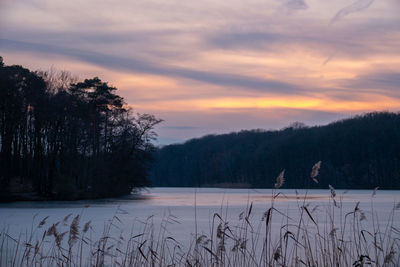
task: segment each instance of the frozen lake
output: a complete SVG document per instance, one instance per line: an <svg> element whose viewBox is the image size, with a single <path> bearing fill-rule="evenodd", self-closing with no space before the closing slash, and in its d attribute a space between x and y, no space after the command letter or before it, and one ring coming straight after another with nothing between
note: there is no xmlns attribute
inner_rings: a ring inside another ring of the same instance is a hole
<svg viewBox="0 0 400 267"><path fill-rule="evenodd" d="M247 215L247 210L252 202L252 211L249 219L256 224L260 222L264 214L271 205L272 189L226 189L204 188L152 188L143 191L139 199L113 199L70 202L27 202L5 203L0 204L0 227L7 230L10 235L16 237L21 233L29 232L31 228L35 228L43 218L49 216L44 229L54 223L62 220L70 213L72 218L78 214L81 214L80 226L90 220L94 235L101 235L105 223L116 215L121 222L117 222L118 228L122 235L129 235L132 231L136 233L141 231L142 223L147 221L152 223L156 230L162 221L168 220L166 227L168 233L181 243L186 244L192 239L195 233L208 235L211 231L212 216L217 213L227 221L233 224L238 221L240 213ZM377 191L376 195L372 198L372 190L350 190L346 192L342 190L337 190L335 199L341 203L341 208L335 208L337 214L344 214L355 209L356 202L360 202L359 208L368 215L373 209L376 214L380 225L385 226L394 207L400 200L400 191ZM327 223L329 219L326 214L326 207L332 201L329 190L298 190L296 195L296 190L283 189L275 201L274 205L276 209L294 219L299 215L299 206L303 205L304 197L307 192L307 197L304 203L315 216L317 223L323 225ZM278 226L282 224L283 219L278 216L272 222ZM400 221L399 215L395 213L394 221ZM340 220L339 216L334 220ZM369 224L368 219L364 223Z"/></svg>
<svg viewBox="0 0 400 267"><path fill-rule="evenodd" d="M313 261L315 265L334 266L350 266L363 255L367 255L377 267L390 263L396 267L400 261L398 250L400 233L400 191L390 191L356 190L345 191L337 190L335 194L329 190L299 190L241 189L189 188L153 188L143 191L133 199L113 199L67 202L20 202L0 204L0 232L1 236L0 265L12 265L15 259L25 266L37 265L52 266L56 264L55 259L62 265L72 261L76 265L94 265L105 262L105 266L128 265L125 260L132 259L136 266L148 266L151 259L162 266L167 265L185 266L188 260L193 265L200 258L205 266L216 261L233 261L241 266L266 266L279 261L281 265L298 265L298 260ZM75 231L73 227L79 215L79 224ZM90 227L84 226L90 220ZM29 258L34 253L34 258Z"/></svg>

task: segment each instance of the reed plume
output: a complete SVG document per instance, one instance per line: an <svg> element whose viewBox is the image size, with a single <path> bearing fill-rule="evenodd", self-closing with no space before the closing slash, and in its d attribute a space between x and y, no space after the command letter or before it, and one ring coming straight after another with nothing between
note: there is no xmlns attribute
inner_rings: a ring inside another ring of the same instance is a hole
<svg viewBox="0 0 400 267"><path fill-rule="evenodd" d="M336 197L336 193L334 188L332 188L334 187L329 184L330 194L331 192L331 197L334 198Z"/></svg>
<svg viewBox="0 0 400 267"><path fill-rule="evenodd" d="M315 183L318 183L318 179L317 181L316 176L318 176L320 167L321 165L321 161L319 161L312 167L311 176L311 177Z"/></svg>
<svg viewBox="0 0 400 267"><path fill-rule="evenodd" d="M276 182L274 186L275 189L279 189L283 184L285 180L284 177L285 170L282 170L278 177L277 176Z"/></svg>
<svg viewBox="0 0 400 267"><path fill-rule="evenodd" d="M70 247L77 241L79 234L79 225L80 215L77 215L73 220L70 226L69 235L68 243L70 246Z"/></svg>

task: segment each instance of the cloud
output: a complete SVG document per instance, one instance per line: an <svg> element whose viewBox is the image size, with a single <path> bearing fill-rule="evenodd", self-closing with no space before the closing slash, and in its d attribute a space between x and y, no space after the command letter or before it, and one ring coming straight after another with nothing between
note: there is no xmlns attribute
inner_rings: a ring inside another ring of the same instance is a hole
<svg viewBox="0 0 400 267"><path fill-rule="evenodd" d="M240 49L244 48L249 49L259 49L263 48L270 47L275 44L288 39L288 37L284 35L276 33L256 31L245 31L241 32L235 31L228 31L223 30L210 34L206 39L209 45L225 49L239 48Z"/></svg>
<svg viewBox="0 0 400 267"><path fill-rule="evenodd" d="M74 58L86 62L106 68L128 72L134 72L188 79L216 85L231 87L239 87L264 92L272 92L286 94L300 94L303 90L298 86L275 80L261 79L244 75L206 71L198 70L187 68L164 65L146 60L140 59L134 59L126 57L122 57L76 49L37 43L31 43L5 39L0 39L0 48L15 51L30 51L44 53L52 53Z"/></svg>
<svg viewBox="0 0 400 267"><path fill-rule="evenodd" d="M297 47L316 53L322 53L325 58L325 54L332 54L332 51L340 51L340 54L352 58L370 55L372 49L376 49L371 40L377 39L382 33L373 31L367 32L358 38L355 38L363 29L355 27L351 29L339 30L332 29L327 32L327 29L318 25L311 25L306 30L288 31L278 31L273 32L267 31L243 30L240 31L235 29L229 30L222 29L218 31L208 34L205 38L205 43L211 48L242 51L243 50L262 52L279 53L287 51ZM390 43L382 45L387 46L391 44ZM388 52L393 49L385 49Z"/></svg>
<svg viewBox="0 0 400 267"><path fill-rule="evenodd" d="M375 0L357 0L352 4L345 7L339 10L336 14L331 20L331 23L334 23L346 16L352 13L358 12L368 8L374 1Z"/></svg>
<svg viewBox="0 0 400 267"><path fill-rule="evenodd" d="M324 62L322 64L323 66L328 64L334 57L336 53L335 52L331 54L324 60Z"/></svg>
<svg viewBox="0 0 400 267"><path fill-rule="evenodd" d="M400 38L398 9L399 1L348 0L340 2L350 6L336 9L337 1L282 0L216 1L169 1L155 0L137 1L115 0L112 5L106 0L70 1L26 0L5 2L0 0L0 53L8 64L20 64L32 68L46 68L53 64L57 66L66 65L70 71L84 76L99 75L115 84L128 102L140 111L153 113L167 121L159 127L160 135L169 140L184 139L212 132L217 133L250 128L281 128L293 121L302 121L310 125L336 118L335 114L323 112L348 112L355 104L362 112L380 106L400 107L398 72L400 61L398 45ZM357 23L328 25L359 11L365 12ZM305 111L309 106L297 110L293 108L304 105L305 99L317 102L315 111ZM286 109L262 108L275 98L279 100L275 106L290 107ZM375 8L369 8L373 3Z"/></svg>
<svg viewBox="0 0 400 267"><path fill-rule="evenodd" d="M377 72L373 72L362 75L359 75L355 78L351 79L341 80L338 84L350 90L358 92L359 94L364 93L377 94L396 98L400 98L400 72L392 71L387 71L385 72L379 71Z"/></svg>
<svg viewBox="0 0 400 267"><path fill-rule="evenodd" d="M190 126L165 126L167 127L163 127L167 129L178 130L193 130L198 129L198 127Z"/></svg>
<svg viewBox="0 0 400 267"><path fill-rule="evenodd" d="M287 0L284 2L284 6L292 10L303 10L308 8L308 6L304 0Z"/></svg>

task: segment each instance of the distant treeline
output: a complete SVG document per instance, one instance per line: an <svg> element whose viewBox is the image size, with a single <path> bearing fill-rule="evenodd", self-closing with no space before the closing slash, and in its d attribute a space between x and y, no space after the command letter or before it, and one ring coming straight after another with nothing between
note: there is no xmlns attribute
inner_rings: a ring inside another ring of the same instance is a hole
<svg viewBox="0 0 400 267"><path fill-rule="evenodd" d="M125 104L123 98L115 93L116 89L96 77L79 82L66 71L33 72L20 66L5 66L0 56L0 200L15 199L28 197L43 199L72 199L117 196L130 193L133 188L148 185L147 172L153 149L151 141L155 136L153 128L160 120L149 114L135 115Z"/></svg>
<svg viewBox="0 0 400 267"><path fill-rule="evenodd" d="M265 131L261 130L245 131L221 135L212 135L197 139L190 140L183 144L165 146L156 152L156 163L152 171L152 180L155 186L200 186L218 184L248 184L253 187L273 187L276 177L285 168L285 182L282 188L328 188L329 184L337 188L359 188L370 189L378 186L383 189L400 189L400 113L371 113L340 121L325 126L307 127L299 123L278 131ZM312 166L318 161L322 161L318 184L312 181L310 174Z"/></svg>

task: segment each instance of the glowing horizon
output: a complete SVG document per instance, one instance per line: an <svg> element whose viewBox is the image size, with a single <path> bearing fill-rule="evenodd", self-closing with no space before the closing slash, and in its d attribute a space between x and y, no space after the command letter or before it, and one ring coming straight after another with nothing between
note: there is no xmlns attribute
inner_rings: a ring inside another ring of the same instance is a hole
<svg viewBox="0 0 400 267"><path fill-rule="evenodd" d="M180 141L210 133L221 133L250 128L280 128L294 121L301 121L309 125L322 124L355 114L374 111L400 111L400 4L394 0L377 1L367 0L323 2L312 0L260 0L223 2L207 1L164 2L157 0L142 2L115 1L112 6L105 1L72 1L60 3L46 0L30 1L5 1L0 4L0 53L6 65L19 64L34 70L54 68L67 70L83 79L97 76L120 89L120 93L137 112L154 114L166 121L157 128L162 144Z"/></svg>

